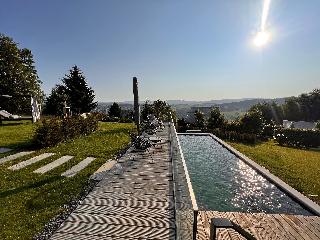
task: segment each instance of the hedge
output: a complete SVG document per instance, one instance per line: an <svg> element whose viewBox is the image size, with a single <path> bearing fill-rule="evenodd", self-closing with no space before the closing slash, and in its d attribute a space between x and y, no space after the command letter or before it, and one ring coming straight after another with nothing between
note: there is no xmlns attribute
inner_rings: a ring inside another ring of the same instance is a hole
<svg viewBox="0 0 320 240"><path fill-rule="evenodd" d="M287 129L281 128L283 129L277 129L275 133L274 138L280 145L285 145L290 146L307 148L314 147L319 147L320 145L320 131L318 130L293 129Z"/></svg>
<svg viewBox="0 0 320 240"><path fill-rule="evenodd" d="M218 137L224 140L235 141L252 144L255 144L257 141L257 136L254 134L245 133L241 133L234 131L225 131L217 129L215 129L211 131L211 132Z"/></svg>
<svg viewBox="0 0 320 240"><path fill-rule="evenodd" d="M40 125L39 124L36 130L35 129L34 141L36 145L43 147L55 146L58 143L84 135L90 134L98 129L98 118L94 115L89 115L85 118L80 116L76 116L70 117L64 119L56 118L52 118L48 120L43 120Z"/></svg>

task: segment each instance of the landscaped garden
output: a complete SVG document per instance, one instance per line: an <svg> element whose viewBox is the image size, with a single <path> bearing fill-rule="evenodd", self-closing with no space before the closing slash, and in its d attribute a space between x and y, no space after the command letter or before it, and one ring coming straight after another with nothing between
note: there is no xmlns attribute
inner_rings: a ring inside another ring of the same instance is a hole
<svg viewBox="0 0 320 240"><path fill-rule="evenodd" d="M130 140L130 133L134 132L136 127L131 123L121 123L99 122L99 129L90 135L79 137L59 144L53 147L43 148L27 156L1 164L0 169L1 178L0 183L0 224L1 228L0 235L0 239L31 239L37 232L41 231L46 223L58 214L66 210L62 206L68 203L79 195L86 185L89 177L94 172L105 162L127 146ZM14 148L13 152L26 148L28 149L32 148L33 133L36 126L29 121L18 123L4 121L2 126L0 126L0 147ZM38 155L45 152L55 153L54 157L50 157L15 172L6 168L34 156ZM61 173L65 171L81 161L88 156L97 158L83 170L79 172L76 176L70 178L62 177ZM57 158L66 155L75 156L71 160L63 164L44 174L34 173L32 172ZM12 154L12 152L0 154L0 158Z"/></svg>

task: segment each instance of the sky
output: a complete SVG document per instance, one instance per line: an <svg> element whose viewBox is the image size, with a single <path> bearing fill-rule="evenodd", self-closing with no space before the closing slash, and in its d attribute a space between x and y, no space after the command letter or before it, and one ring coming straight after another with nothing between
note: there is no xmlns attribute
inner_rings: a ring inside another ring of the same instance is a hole
<svg viewBox="0 0 320 240"><path fill-rule="evenodd" d="M34 0L11 0L2 2L0 9L0 32L13 38L21 48L28 48L32 51L39 76L43 83L42 87L46 94L59 82L73 65L78 65L86 77L89 85L94 89L97 101L119 101L132 100L132 77L136 76L139 81L140 100L170 99L201 100L260 97L265 98L283 97L297 95L320 87L320 0L271 0L266 27L270 33L270 40L265 46L258 48L252 43L261 23L263 0L103 0L56 0L52 1Z"/></svg>

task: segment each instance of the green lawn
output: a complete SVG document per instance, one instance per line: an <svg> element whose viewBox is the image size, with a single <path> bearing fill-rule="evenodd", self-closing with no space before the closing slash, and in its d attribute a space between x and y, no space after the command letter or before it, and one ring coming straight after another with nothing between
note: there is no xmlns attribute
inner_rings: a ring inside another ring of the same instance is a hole
<svg viewBox="0 0 320 240"><path fill-rule="evenodd" d="M320 203L320 183L319 179L320 173L320 150L307 150L285 147L280 146L271 140L267 142L263 142L255 145L249 145L231 142L228 143L250 158L266 168L275 175L277 176L294 188L318 203ZM309 196L311 195L318 195L316 196Z"/></svg>
<svg viewBox="0 0 320 240"><path fill-rule="evenodd" d="M3 123L0 127L0 147L6 147L15 149L18 148L25 148L31 145L31 141L33 133L33 131L36 125L34 123L33 125L31 121L18 121L13 122L3 121Z"/></svg>
<svg viewBox="0 0 320 240"><path fill-rule="evenodd" d="M103 164L106 160L111 158L128 144L130 140L129 134L134 130L134 124L114 123L100 123L100 127L98 131L90 135L81 137L66 143L62 143L55 147L45 149L37 150L35 154L0 165L0 180L0 239L31 239L34 234L40 231L48 220L55 216L64 209L60 207L71 200L71 198L78 195L84 187L89 176ZM0 126L0 147L11 147L17 149L20 147L30 147L34 125L26 122L21 125L6 125ZM57 154L52 157L44 160L17 171L8 170L7 167L43 152L52 152ZM46 164L59 157L67 154L75 156L72 160L43 175L33 173L34 170ZM73 178L64 178L59 175L88 156L96 157L97 159ZM8 154L0 154L0 158Z"/></svg>

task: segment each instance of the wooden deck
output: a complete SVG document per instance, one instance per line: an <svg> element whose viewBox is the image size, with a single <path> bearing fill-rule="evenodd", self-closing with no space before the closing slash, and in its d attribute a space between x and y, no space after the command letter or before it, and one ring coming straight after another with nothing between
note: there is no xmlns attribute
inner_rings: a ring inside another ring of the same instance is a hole
<svg viewBox="0 0 320 240"><path fill-rule="evenodd" d="M198 240L208 240L210 232L210 223L212 218L227 218L238 224L253 235L258 239L269 240L277 239L304 240L313 240L320 239L320 217L314 216L289 215L281 214L272 214L256 213L252 214L248 213L228 212L206 211L200 211L198 217L198 234L197 236ZM219 229L217 232L217 239L230 240L240 240L245 239L232 229Z"/></svg>
<svg viewBox="0 0 320 240"><path fill-rule="evenodd" d="M164 142L146 152L135 152L129 151L110 169L94 189L87 196L82 202L53 235L51 240L74 239L88 239L92 240L109 239L175 239L174 201L173 196L172 167L170 157L168 135L168 127L164 130L157 133L157 136L162 138Z"/></svg>

